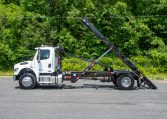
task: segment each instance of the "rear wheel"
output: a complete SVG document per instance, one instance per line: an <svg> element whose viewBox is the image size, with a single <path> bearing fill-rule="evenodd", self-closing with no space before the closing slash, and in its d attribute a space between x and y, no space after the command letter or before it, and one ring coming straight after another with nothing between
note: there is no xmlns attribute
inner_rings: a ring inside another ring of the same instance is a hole
<svg viewBox="0 0 167 119"><path fill-rule="evenodd" d="M26 89L33 89L36 85L37 83L36 78L33 74L29 73L24 73L26 74L21 75L19 79L19 84L21 88Z"/></svg>
<svg viewBox="0 0 167 119"><path fill-rule="evenodd" d="M117 83L118 89L123 90L132 90L134 86L134 79L131 75L125 74L120 75L117 79Z"/></svg>

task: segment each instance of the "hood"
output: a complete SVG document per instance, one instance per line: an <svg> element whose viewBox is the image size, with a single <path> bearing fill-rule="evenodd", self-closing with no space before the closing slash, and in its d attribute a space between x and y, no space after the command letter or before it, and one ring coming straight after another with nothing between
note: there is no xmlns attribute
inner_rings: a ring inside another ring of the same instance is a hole
<svg viewBox="0 0 167 119"><path fill-rule="evenodd" d="M31 67L32 63L32 61L23 61L25 62L21 62L14 65L14 68L25 67Z"/></svg>
<svg viewBox="0 0 167 119"><path fill-rule="evenodd" d="M21 62L14 65L14 75L17 75L21 69L26 68L31 68L32 66L32 61L23 61L25 62Z"/></svg>
<svg viewBox="0 0 167 119"><path fill-rule="evenodd" d="M20 65L26 65L31 64L32 61L26 61L18 63Z"/></svg>

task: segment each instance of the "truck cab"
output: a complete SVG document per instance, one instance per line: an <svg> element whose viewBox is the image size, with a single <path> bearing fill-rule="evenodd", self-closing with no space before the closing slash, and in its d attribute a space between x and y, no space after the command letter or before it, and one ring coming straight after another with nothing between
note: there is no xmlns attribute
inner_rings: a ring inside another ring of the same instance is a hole
<svg viewBox="0 0 167 119"><path fill-rule="evenodd" d="M62 82L61 65L60 47L59 46L55 47L44 46L35 48L36 50L36 51L35 55L32 61L26 61L18 63L14 65L14 80L18 80L21 87L26 89L33 88L37 85L42 84L55 84L60 83Z"/></svg>

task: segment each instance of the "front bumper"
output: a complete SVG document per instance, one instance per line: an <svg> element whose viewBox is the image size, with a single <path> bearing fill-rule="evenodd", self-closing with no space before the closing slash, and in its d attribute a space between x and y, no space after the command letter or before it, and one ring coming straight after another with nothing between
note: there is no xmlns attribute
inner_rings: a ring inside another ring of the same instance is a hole
<svg viewBox="0 0 167 119"><path fill-rule="evenodd" d="M13 75L13 81L16 81L16 77L17 76Z"/></svg>

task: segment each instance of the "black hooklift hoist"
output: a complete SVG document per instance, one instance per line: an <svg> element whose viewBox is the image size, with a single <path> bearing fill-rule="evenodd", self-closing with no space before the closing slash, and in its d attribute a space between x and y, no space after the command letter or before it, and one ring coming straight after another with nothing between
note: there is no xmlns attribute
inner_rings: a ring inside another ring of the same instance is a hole
<svg viewBox="0 0 167 119"><path fill-rule="evenodd" d="M131 73L130 71L130 76L131 74L133 78L137 80L137 87L146 86L147 84L148 88L154 89L158 89L157 88L144 74L140 72L136 66L131 62L122 54L118 51L116 47L108 40L107 39L102 33L97 30L93 24L88 21L88 19L84 18L83 21L84 24L99 38L105 45L109 47L109 49L96 60L91 63L84 71L79 73L79 72L73 72L72 74L74 73L75 74L77 73L77 75L72 78L72 82L74 83L78 80L83 76L87 76L94 75L92 76L98 75L98 73L102 76L102 74L107 75L107 74L103 72L88 72L101 58L109 52L111 51L117 56L128 66L129 66L132 71ZM118 81L113 81L114 84L118 85ZM128 72L124 71L121 71L120 74L125 73L125 74ZM111 70L110 72L112 76L114 74ZM111 79L114 80L118 80L116 79Z"/></svg>

